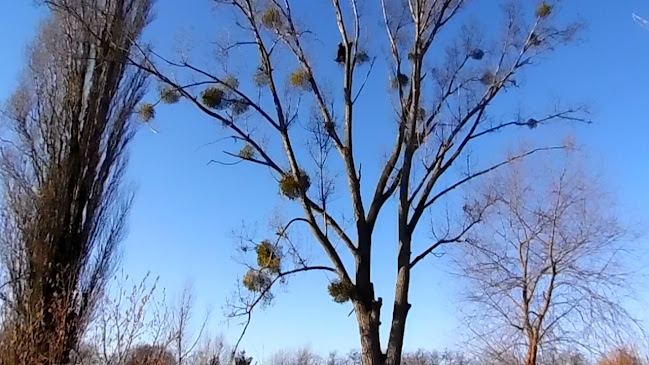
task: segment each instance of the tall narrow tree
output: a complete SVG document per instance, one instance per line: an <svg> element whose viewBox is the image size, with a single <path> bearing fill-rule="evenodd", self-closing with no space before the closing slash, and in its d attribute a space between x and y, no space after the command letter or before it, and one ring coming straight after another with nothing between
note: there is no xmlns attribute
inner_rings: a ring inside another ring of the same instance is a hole
<svg viewBox="0 0 649 365"><path fill-rule="evenodd" d="M103 291L107 277L115 263L117 246L122 238L132 195L121 183L127 160L127 147L133 136L133 114L145 91L147 76L141 71L126 65L135 41L149 21L151 0L97 1L69 1L66 5L85 15L82 21L55 7L35 40L22 81L9 102L4 119L9 128L3 131L0 152L0 170L3 178L1 251L7 283L3 288L5 317L3 323L3 364L66 364L71 352L76 346Z"/></svg>

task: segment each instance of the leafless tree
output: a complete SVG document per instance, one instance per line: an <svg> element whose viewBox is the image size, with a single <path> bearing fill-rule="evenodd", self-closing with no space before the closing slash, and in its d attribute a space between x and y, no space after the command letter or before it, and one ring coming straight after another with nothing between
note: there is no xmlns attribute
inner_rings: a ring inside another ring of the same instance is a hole
<svg viewBox="0 0 649 365"><path fill-rule="evenodd" d="M421 349L413 352L405 353L401 362L405 365L468 365L472 363L471 359L461 352L446 350L442 352L436 351L429 351Z"/></svg>
<svg viewBox="0 0 649 365"><path fill-rule="evenodd" d="M125 365L175 365L176 363L173 353L165 348L164 346L146 345L140 345L133 349Z"/></svg>
<svg viewBox="0 0 649 365"><path fill-rule="evenodd" d="M646 360L644 362L637 349L629 347L620 347L611 351L601 358L598 363L600 365L641 365L646 364Z"/></svg>
<svg viewBox="0 0 649 365"><path fill-rule="evenodd" d="M185 364L197 348L201 339L203 338L203 332L207 323L208 317L203 321L196 334L193 337L190 332L191 321L193 312L193 296L189 286L185 286L177 304L173 311L171 321L171 328L172 346L175 357L175 364L180 365Z"/></svg>
<svg viewBox="0 0 649 365"><path fill-rule="evenodd" d="M106 295L99 304L94 318L84 338L86 343L91 344L97 348L98 356L97 363L109 365L124 365L128 360L134 349L146 340L148 344L159 346L164 343L166 351L170 344L169 335L169 317L164 302L159 301L155 296L157 281L150 282L147 276L137 283L132 283L126 275L118 275L110 284L110 295Z"/></svg>
<svg viewBox="0 0 649 365"><path fill-rule="evenodd" d="M325 361L317 354L307 347L303 347L298 349L290 351L291 350L281 350L272 355L265 363L272 365L323 365Z"/></svg>
<svg viewBox="0 0 649 365"><path fill-rule="evenodd" d="M472 161L463 175L456 172L467 160L469 151L502 130L532 128L559 120L584 121L582 108L556 108L544 115L518 115L510 120L491 107L500 94L517 91L520 72L573 37L578 27L555 19L558 9L552 1L536 4L520 1L505 7L503 30L485 31L473 25L474 21L459 14L473 3L463 0L384 0L377 2L331 0L331 24L338 28L340 45L330 53L312 52L313 46L326 39L301 21L310 8L296 0L215 0L220 9L233 9L236 19L227 26L229 43L217 42L220 58L236 62L243 75L232 74L227 62L220 68L194 61L186 51L175 60L143 47L146 62L135 61L141 68L155 75L161 83L159 100L140 106L144 120L152 121L158 104L185 101L224 126L241 149L224 153L231 161L214 161L226 165L244 162L270 171L285 198L298 202L303 214L285 221L270 240L254 240L242 248L257 253L257 264L250 265L230 315L249 321L254 309L272 300L272 287L294 274L318 271L330 272L334 278L328 288L336 302L351 302L357 318L364 364L400 364L406 320L411 305L408 301L412 269L442 245L458 241L476 222L466 221L423 246L413 245L413 235L426 213L440 207L440 202L457 188L508 163L542 151L561 149L563 145L536 147L505 160L481 166ZM394 103L394 142L375 181L362 180L358 137L371 131L358 131L357 119L368 119L357 103L371 76L381 48L368 42L380 31L384 33L388 52L385 102ZM385 353L379 334L383 301L375 292L371 273L373 250L394 250L388 246L373 246L373 234L378 219L390 197L397 196L398 233L395 258L396 282L389 337ZM289 234L299 223L308 228L330 263L316 266L303 258ZM331 195L337 182L347 185L346 205L332 203ZM351 210L353 221L347 226L342 216ZM382 18L383 30L376 29L377 17ZM336 179L336 169L342 167L341 180ZM362 191L370 192L369 199L363 199ZM350 256L355 264L345 265Z"/></svg>
<svg viewBox="0 0 649 365"><path fill-rule="evenodd" d="M157 282L150 283L147 276L140 282L133 285L128 278L118 278L112 282L110 294L101 301L94 319L83 341L95 348L95 364L110 365L121 365L136 364L140 361L158 361L164 364L170 361L175 365L187 364L192 365L215 365L225 363L231 360L223 340L207 341L204 335L207 318L196 328L192 319L193 311L193 300L189 287L185 288L176 303L172 303L156 291ZM78 365L90 365L81 355L82 361ZM132 360L136 353L142 353L136 357L140 360ZM197 329L192 333L191 328Z"/></svg>
<svg viewBox="0 0 649 365"><path fill-rule="evenodd" d="M337 352L333 351L329 353L324 363L327 365L361 365L361 356L360 351L356 349L353 349L345 354L339 355Z"/></svg>
<svg viewBox="0 0 649 365"><path fill-rule="evenodd" d="M570 348L558 351L547 351L542 353L538 360L538 364L549 365L587 365L592 363L583 352L576 348Z"/></svg>
<svg viewBox="0 0 649 365"><path fill-rule="evenodd" d="M125 169L127 145L133 136L132 116L145 91L147 74L126 65L132 45L148 22L151 4L149 0L110 1L95 1L102 12L89 12L82 23L65 12L54 11L45 22L32 48L23 79L10 101L3 119L5 123L0 150L0 172L2 176L2 210L0 247L6 283L3 287L3 330L8 337L2 348L9 353L3 364L65 364L82 335L103 291L106 280L114 266L118 244L122 238L132 194L120 184ZM83 12L88 1L75 1L70 4Z"/></svg>
<svg viewBox="0 0 649 365"><path fill-rule="evenodd" d="M212 338L207 337L189 357L187 362L192 365L222 365L231 363L231 351L222 337Z"/></svg>
<svg viewBox="0 0 649 365"><path fill-rule="evenodd" d="M457 261L470 284L467 289L467 298L471 304L467 322L486 348L492 352L513 354L527 365L535 365L541 353L548 359L551 353L572 348L592 350L612 345L639 329L636 322L623 305L630 296L631 271L624 265L629 259L631 236L617 218L610 200L597 185L597 179L579 163L577 156L568 156L565 161L536 158L510 165L496 174L474 193L468 194L465 209L467 215L481 214L481 218L458 251Z"/></svg>

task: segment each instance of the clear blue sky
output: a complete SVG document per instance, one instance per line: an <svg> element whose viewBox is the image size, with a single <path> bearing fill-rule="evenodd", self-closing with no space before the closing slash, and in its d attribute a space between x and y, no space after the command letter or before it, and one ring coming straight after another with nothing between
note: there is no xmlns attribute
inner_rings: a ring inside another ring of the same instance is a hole
<svg viewBox="0 0 649 365"><path fill-rule="evenodd" d="M223 135L222 129L187 105L159 110L155 125L157 135L143 127L133 145L129 177L138 187L130 225L130 234L123 244L125 272L137 278L149 271L161 277L161 284L173 296L187 280L192 283L197 297L197 315L210 306L212 310L211 333L223 332L233 341L240 327L222 324L221 308L243 268L232 261L234 240L229 233L244 221L257 226L262 234L266 219L276 210L290 211L290 205L279 196L276 188L262 171L241 165L233 167L206 165L211 158L219 158L223 145L199 148ZM525 76L526 89L511 102L538 107L555 95L566 101L586 101L592 107L596 123L590 126L538 132L535 138L548 139L565 132L575 132L579 141L587 146L595 163L601 168L619 198L622 217L646 223L648 201L649 169L647 165L649 149L649 34L630 19L632 11L649 17L649 0L574 0L565 5L564 13L581 15L587 24L580 43L559 51ZM359 345L354 317L347 317L351 306L334 304L326 292L327 280L321 273L292 279L285 293L279 294L274 306L256 314L243 346L257 358L280 348L308 345L324 353L330 350L346 351ZM417 270L412 285L412 304L405 348L453 346L461 337L457 313L457 284L446 274L448 259L433 259ZM217 35L222 28L209 0L159 0L156 7L157 18L147 33L160 51L170 53L179 31L196 38L195 47ZM26 45L32 37L43 11L28 1L3 1L0 5L0 99L5 99L13 89L24 58ZM389 304L395 265L388 255L396 250L394 224L385 219L378 229L376 247L386 246L384 254L379 254L375 271L378 292ZM383 117L384 68L379 67L361 103L360 113L368 116L359 123L381 123L385 127L391 119ZM336 40L329 1L310 0L313 11L307 18L315 27L333 35L321 35L321 41L333 50L324 55L325 62L332 56ZM391 141L388 132L382 132L377 141L364 138L360 143L364 146L379 146L378 150L369 148L362 156L364 177L375 175L383 141ZM495 16L489 0L475 0L475 12L483 23ZM323 257L315 246L310 250L316 258ZM421 239L426 239L424 224ZM383 312L391 312L388 304Z"/></svg>

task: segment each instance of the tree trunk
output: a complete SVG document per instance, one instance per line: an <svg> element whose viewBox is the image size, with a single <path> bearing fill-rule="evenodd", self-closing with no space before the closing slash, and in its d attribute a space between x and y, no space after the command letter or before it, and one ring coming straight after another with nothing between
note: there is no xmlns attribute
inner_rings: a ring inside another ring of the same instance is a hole
<svg viewBox="0 0 649 365"><path fill-rule="evenodd" d="M526 358L525 365L536 365L537 361L538 347L538 341L534 338L530 339L530 343L527 356Z"/></svg>
<svg viewBox="0 0 649 365"><path fill-rule="evenodd" d="M398 261L398 272L395 290L395 298L394 302L392 320L388 345L386 365L399 365L401 361L406 321L409 310L411 306L408 302L408 296L410 280L410 267L409 263L410 257L410 235L406 234L401 236Z"/></svg>
<svg viewBox="0 0 649 365"><path fill-rule="evenodd" d="M362 358L363 365L383 365L385 362L385 356L381 349L379 327L380 329L380 317L381 299L374 301L368 305L360 302L354 303L358 323L361 342Z"/></svg>
<svg viewBox="0 0 649 365"><path fill-rule="evenodd" d="M408 286L403 284L399 283L397 285L397 294L401 297L396 299L394 303L392 323L390 333L389 344L386 362L387 365L399 365L402 357L403 345L407 315L411 306L407 301L407 296ZM399 282L402 282L402 275L399 275ZM399 294L399 292L405 292L405 294Z"/></svg>
<svg viewBox="0 0 649 365"><path fill-rule="evenodd" d="M375 299L375 293L373 284L371 280L371 255L372 235L371 230L363 223L358 225L359 239L359 247L356 258L356 292L353 301L358 323L361 342L362 360L363 365L383 365L385 361L385 356L381 348L380 332L379 329L381 324L380 317L382 302L381 298Z"/></svg>

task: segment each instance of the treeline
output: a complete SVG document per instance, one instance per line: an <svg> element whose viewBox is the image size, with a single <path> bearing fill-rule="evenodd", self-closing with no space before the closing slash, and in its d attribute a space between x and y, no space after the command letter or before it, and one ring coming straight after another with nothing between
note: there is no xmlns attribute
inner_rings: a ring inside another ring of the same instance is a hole
<svg viewBox="0 0 649 365"><path fill-rule="evenodd" d="M169 298L162 296L156 281L147 277L138 282L124 275L118 275L110 282L108 294L98 303L93 317L78 343L70 347L67 365L305 365L362 365L361 350L355 349L345 353L337 352L326 353L315 351L309 346L293 346L261 358L249 353L243 348L236 349L222 336L210 334L206 327L208 317L197 314L191 290L187 287L177 296ZM457 349L405 351L400 363L407 365L523 365L526 358L515 352L513 347L503 351L486 350L484 346L468 343ZM640 348L632 346L616 346L604 353L590 351L576 346L541 351L537 363L541 365L649 365L649 360ZM11 354L16 353L4 347L0 353L0 364L14 364ZM491 348L496 348L498 344L495 338Z"/></svg>
<svg viewBox="0 0 649 365"><path fill-rule="evenodd" d="M521 363L521 359L509 358L504 354L475 353L470 351L448 350L443 351L419 349L411 352L406 351L400 362L405 365L516 365ZM608 353L595 356L575 350L561 350L542 355L539 360L539 364L546 365L641 365L649 363L639 352L631 348L619 348ZM361 356L359 350L353 350L343 355L334 352L326 356L322 356L312 351L308 347L291 351L281 351L257 363L267 365L361 365Z"/></svg>
<svg viewBox="0 0 649 365"><path fill-rule="evenodd" d="M352 350L343 354L331 352L325 356L306 347L290 350L281 350L263 359L258 359L247 355L245 351L240 351L234 356L229 352L230 348L220 340L203 342L190 354L182 359L178 359L174 354L174 350L161 345L139 345L133 348L127 360L123 362L102 360L100 355L89 348L78 357L75 364L82 365L124 364L129 365L175 365L179 364L196 365L220 365L224 364L249 365L362 365L361 354L359 350ZM503 353L499 355L448 350L441 351L420 349L412 352L406 351L400 362L405 365L518 365L523 362L518 358L512 357L507 358ZM542 354L538 359L540 365L647 365L649 361L636 350L629 347L623 347L612 350L605 354L594 355L574 350L561 350Z"/></svg>

